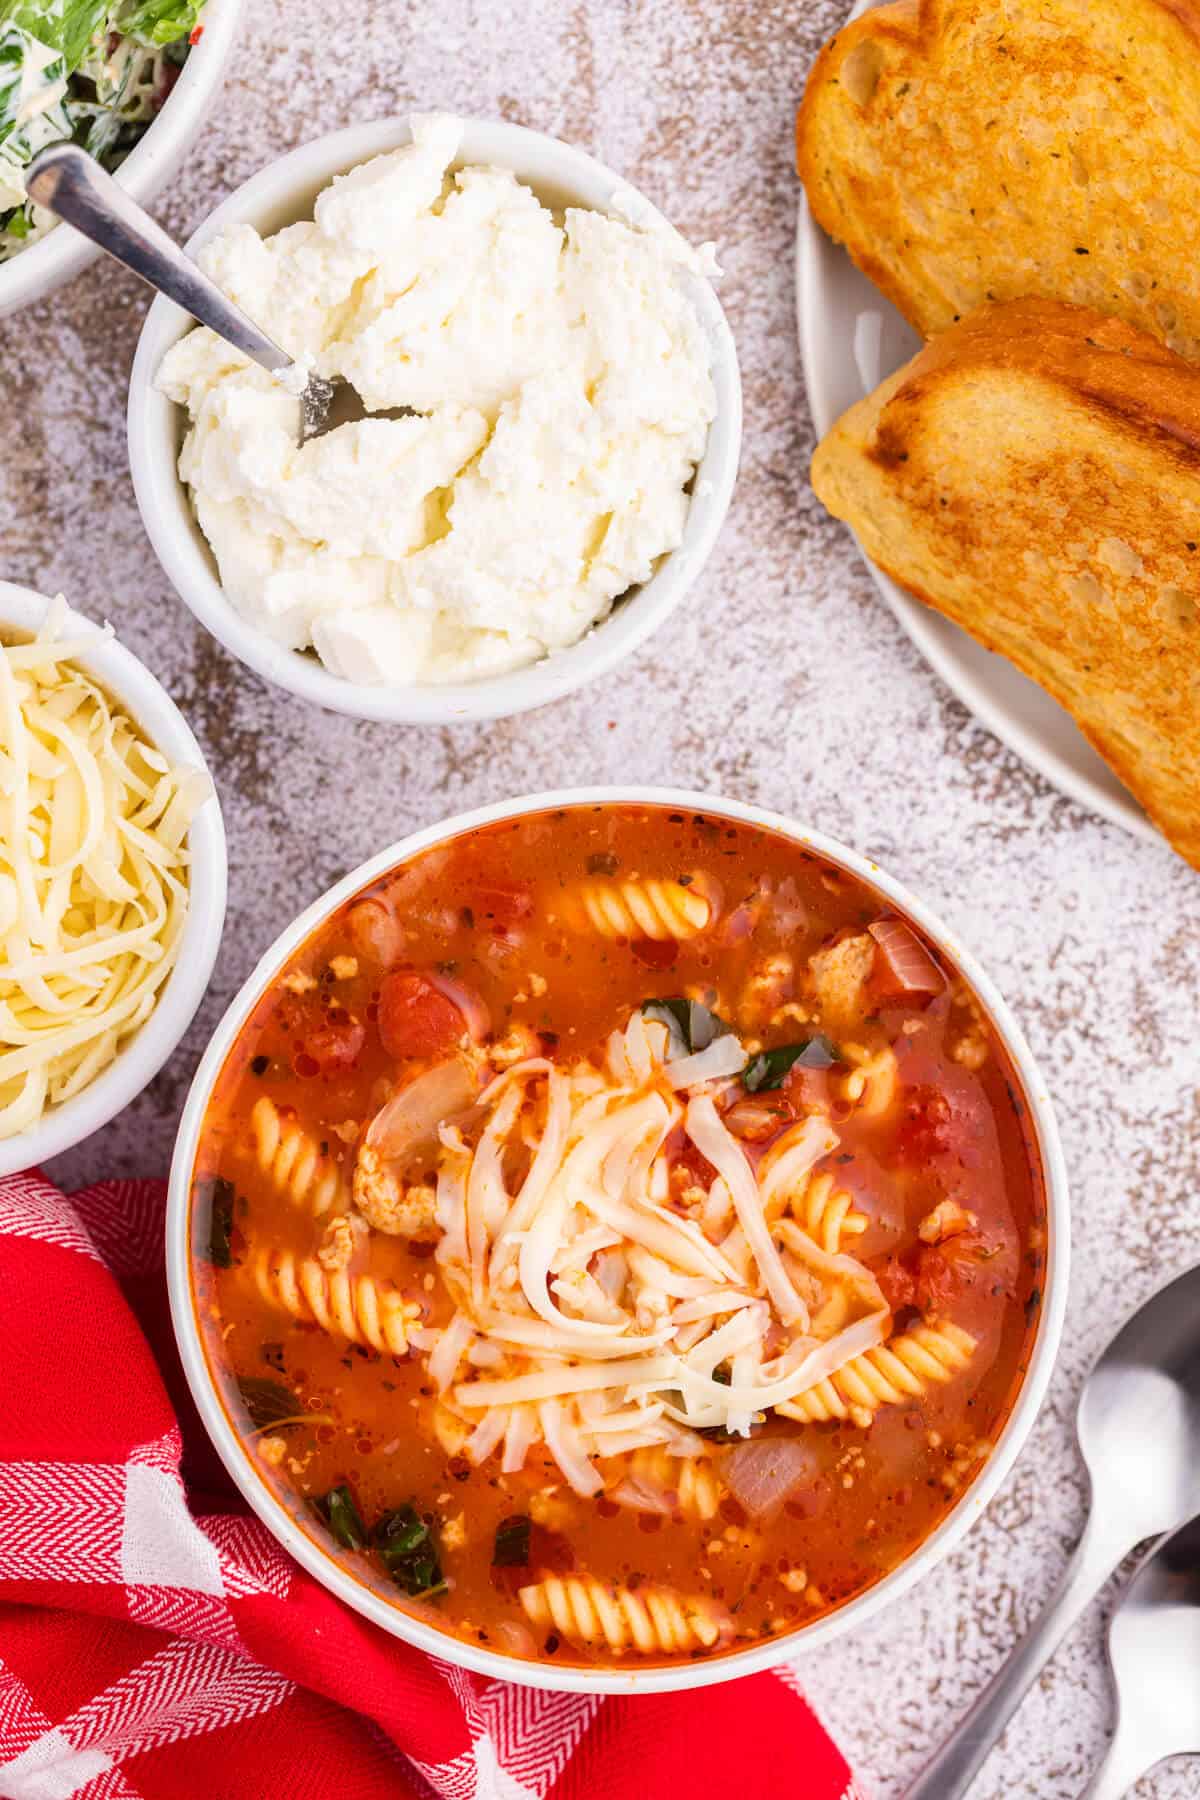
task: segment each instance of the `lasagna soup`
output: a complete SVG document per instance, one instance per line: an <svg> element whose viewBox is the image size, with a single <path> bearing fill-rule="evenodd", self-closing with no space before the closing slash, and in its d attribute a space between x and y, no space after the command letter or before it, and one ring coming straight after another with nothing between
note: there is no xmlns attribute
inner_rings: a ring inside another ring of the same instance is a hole
<svg viewBox="0 0 1200 1800"><path fill-rule="evenodd" d="M504 1654L566 1663L685 1660L740 1648L806 1624L880 1580L942 1520L987 1456L1019 1387L1037 1317L1045 1242L1041 1173L1012 1071L991 1025L962 979L880 895L796 842L747 824L653 807L602 805L507 819L424 852L357 894L312 935L259 1000L218 1078L197 1159L192 1210L197 1301L210 1359L249 1454L293 1515L361 1580L450 1633Z"/></svg>

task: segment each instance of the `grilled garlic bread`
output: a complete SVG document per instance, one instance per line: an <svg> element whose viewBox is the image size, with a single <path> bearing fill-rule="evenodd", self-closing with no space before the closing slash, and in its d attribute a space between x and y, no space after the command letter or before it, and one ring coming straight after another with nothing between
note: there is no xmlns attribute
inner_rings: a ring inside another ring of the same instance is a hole
<svg viewBox="0 0 1200 1800"><path fill-rule="evenodd" d="M1060 702L1183 857L1200 864L1200 369L1122 321L1060 302L1030 299L984 307L935 338L915 358L841 418L817 447L812 483L829 511L852 526L872 560L920 599L1008 658Z"/></svg>
<svg viewBox="0 0 1200 1800"><path fill-rule="evenodd" d="M1195 251L1200 231L1200 0L898 0L852 21L825 46L811 72L797 124L797 165L816 219L924 336L931 336L982 303L1034 294L1092 306L1154 333L1183 355L1200 357L1200 276Z"/></svg>

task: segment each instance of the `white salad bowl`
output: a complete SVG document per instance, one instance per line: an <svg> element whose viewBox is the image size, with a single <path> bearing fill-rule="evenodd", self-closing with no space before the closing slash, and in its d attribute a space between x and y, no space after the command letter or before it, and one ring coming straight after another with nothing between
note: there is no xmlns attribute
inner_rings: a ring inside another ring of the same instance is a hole
<svg viewBox="0 0 1200 1800"><path fill-rule="evenodd" d="M166 1256L171 1309L184 1370L200 1414L233 1481L276 1538L314 1578L354 1610L384 1630L443 1660L491 1677L555 1691L619 1693L677 1691L730 1680L815 1648L881 1612L954 1550L996 1494L1028 1436L1046 1391L1060 1339L1067 1297L1069 1222L1067 1175L1048 1091L1021 1030L989 978L940 919L877 865L838 843L765 809L683 790L598 787L554 792L498 803L424 829L387 848L344 877L282 932L261 959L222 1019L198 1068L182 1114L170 1175ZM206 1111L224 1061L258 1000L303 942L362 887L423 850L494 822L541 811L603 804L662 805L770 829L850 872L910 918L959 969L986 1011L1015 1070L1042 1166L1047 1208L1047 1248L1043 1293L1036 1334L1021 1388L990 1456L944 1520L906 1559L868 1590L815 1622L748 1649L679 1666L644 1668L562 1668L505 1657L436 1628L384 1599L354 1577L300 1523L304 1508L289 1509L267 1486L231 1421L209 1363L199 1324L192 1275L190 1204L192 1175Z"/></svg>
<svg viewBox="0 0 1200 1800"><path fill-rule="evenodd" d="M242 15L242 0L209 0L202 20L204 27L160 113L116 172L115 180L142 204L150 203L182 165L219 93ZM72 278L100 254L91 243L69 227L60 225L0 266L0 318L44 297Z"/></svg>
<svg viewBox="0 0 1200 1800"><path fill-rule="evenodd" d="M206 990L220 943L225 913L227 873L226 842L216 791L197 810L189 830L190 868L189 906L178 958L147 1020L119 1051L109 1067L71 1099L47 1110L34 1128L0 1141L0 1177L33 1167L73 1147L115 1117L143 1091L172 1053L189 1025ZM63 629L73 637L93 635L96 647L71 659L138 724L169 762L205 768L202 752L180 711L154 676L115 638L101 634L92 620L68 611ZM50 601L38 593L0 580L0 640L23 641L33 637L42 624Z"/></svg>
<svg viewBox="0 0 1200 1800"><path fill-rule="evenodd" d="M688 275L689 290L710 343L717 410L696 475L681 545L663 557L649 580L617 603L612 613L575 644L514 672L455 683L368 686L351 683L326 670L314 654L294 651L273 642L241 616L221 587L214 557L201 531L177 468L187 414L154 387L165 353L194 325L190 315L164 298L156 299L145 322L131 376L128 423L131 472L145 527L164 570L186 605L225 647L264 679L325 708L360 718L398 723L441 724L514 715L559 698L606 673L641 645L693 587L713 547L732 497L741 444L742 400L737 355L731 331L710 283ZM192 253L233 224L249 222L264 236L311 216L317 196L335 176L412 140L407 120L391 119L343 130L304 145L260 172L228 198L197 231L186 247ZM488 165L510 169L548 205L620 212L621 218L653 226L665 223L651 203L598 160L556 139L512 124L466 119L455 166Z"/></svg>

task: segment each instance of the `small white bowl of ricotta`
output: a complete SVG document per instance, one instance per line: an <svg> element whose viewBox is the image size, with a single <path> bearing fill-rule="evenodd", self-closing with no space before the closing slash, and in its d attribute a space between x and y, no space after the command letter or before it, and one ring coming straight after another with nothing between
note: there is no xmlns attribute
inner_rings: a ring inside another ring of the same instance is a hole
<svg viewBox="0 0 1200 1800"><path fill-rule="evenodd" d="M430 114L355 127L307 144L259 173L213 213L187 246L226 291L295 357L355 390L367 415L300 444L296 397L162 298L149 310L131 377L129 455L143 521L166 574L194 614L228 650L268 681L331 710L379 721L439 724L512 715L553 700L606 673L639 647L692 587L713 547L733 493L741 439L741 388L733 339L708 275L712 260L693 251L643 196L586 153L523 127Z"/></svg>
<svg viewBox="0 0 1200 1800"><path fill-rule="evenodd" d="M145 1089L182 1039L205 993L221 939L226 904L227 858L220 806L199 746L178 708L154 676L117 638L64 604L0 580L0 686L8 816L21 824L6 843L0 897L0 1177L30 1168L75 1146L114 1118Z"/></svg>

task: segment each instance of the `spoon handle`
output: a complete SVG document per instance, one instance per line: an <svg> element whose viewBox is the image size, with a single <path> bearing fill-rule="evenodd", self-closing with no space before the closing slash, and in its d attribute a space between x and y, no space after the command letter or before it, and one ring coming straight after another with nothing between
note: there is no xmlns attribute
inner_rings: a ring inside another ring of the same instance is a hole
<svg viewBox="0 0 1200 1800"><path fill-rule="evenodd" d="M1131 1545L1117 1539L1125 1535L1103 1529L1094 1510L1057 1590L1038 1619L1017 1644L959 1724L902 1796L902 1800L958 1800L968 1789L1026 1691L1088 1602L1092 1599Z"/></svg>
<svg viewBox="0 0 1200 1800"><path fill-rule="evenodd" d="M292 358L253 324L99 164L76 145L58 142L41 151L26 172L26 189L36 203L63 219L100 248L273 374L291 365Z"/></svg>

